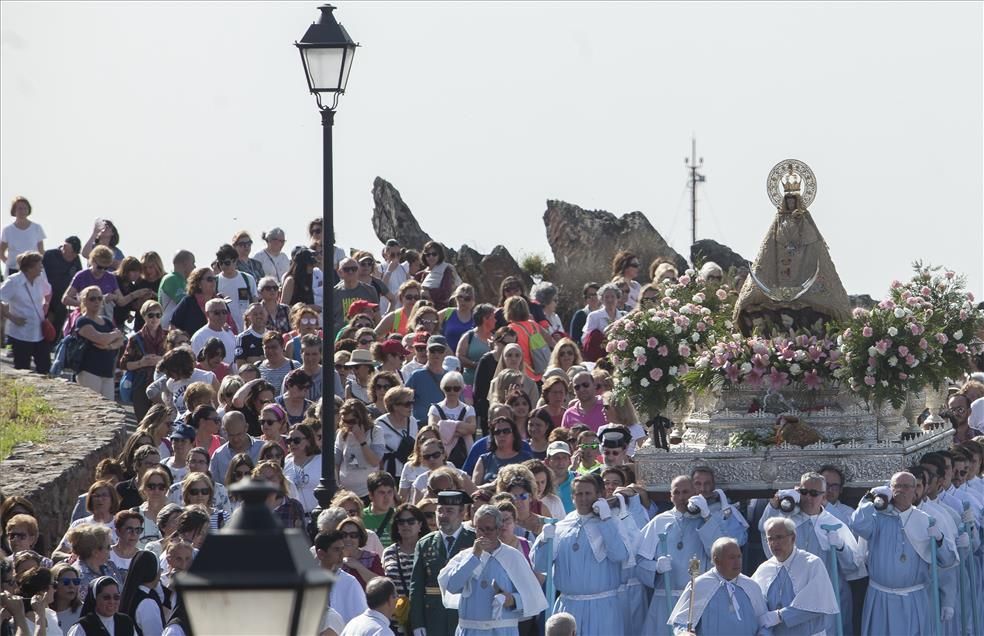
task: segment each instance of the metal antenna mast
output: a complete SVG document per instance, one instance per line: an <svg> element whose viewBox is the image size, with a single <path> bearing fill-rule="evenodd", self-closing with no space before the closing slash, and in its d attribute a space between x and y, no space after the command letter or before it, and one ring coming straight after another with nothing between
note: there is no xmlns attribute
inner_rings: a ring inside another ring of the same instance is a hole
<svg viewBox="0 0 984 636"><path fill-rule="evenodd" d="M702 167L703 161L702 156L698 159L696 151L696 139L692 135L692 153L691 158L685 158L685 163L690 173L690 178L689 183L691 190L691 210L692 232L692 244L697 242L697 219L696 200L697 184L707 180L703 174L698 173L698 169Z"/></svg>

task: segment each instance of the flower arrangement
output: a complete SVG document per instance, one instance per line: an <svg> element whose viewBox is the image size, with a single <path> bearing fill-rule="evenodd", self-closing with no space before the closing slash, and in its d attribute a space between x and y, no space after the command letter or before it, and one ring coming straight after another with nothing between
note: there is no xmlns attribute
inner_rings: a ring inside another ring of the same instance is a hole
<svg viewBox="0 0 984 636"><path fill-rule="evenodd" d="M674 282L667 282L663 288L663 296L659 305L668 310L678 311L689 304L699 308L707 330L718 338L729 336L735 328L731 319L737 294L729 285L710 283L692 269L689 269Z"/></svg>
<svg viewBox="0 0 984 636"><path fill-rule="evenodd" d="M685 376L684 381L689 388L696 390L723 388L753 387L776 391L789 387L815 392L825 385L836 381L837 374L842 364L842 355L835 340L829 336L820 337L812 334L791 332L769 338L757 336L745 338L737 334L712 344L696 356L693 370Z"/></svg>

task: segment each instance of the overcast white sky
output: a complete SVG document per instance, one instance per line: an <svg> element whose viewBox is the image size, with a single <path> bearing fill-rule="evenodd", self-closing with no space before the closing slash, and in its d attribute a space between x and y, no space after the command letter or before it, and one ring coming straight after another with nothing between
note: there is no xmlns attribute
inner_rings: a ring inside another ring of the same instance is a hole
<svg viewBox="0 0 984 636"><path fill-rule="evenodd" d="M885 3L338 3L336 15L361 45L335 125L336 229L340 245L379 248L370 226L372 179L379 174L396 185L426 231L453 247L466 243L486 252L500 242L514 253L549 253L541 220L547 198L620 214L639 209L685 256L689 250L689 215L684 162L695 132L707 179L699 200L699 237L714 238L752 259L774 213L763 186L770 167L789 156L808 162L818 177L818 195L811 209L849 292L879 295L918 258L965 272L978 297L983 289L982 10L981 2ZM28 196L52 246L71 233L86 238L96 216L115 220L127 254L156 248L167 262L178 247L191 248L203 263L241 226L255 233L279 224L296 245L309 219L321 214L321 122L293 43L317 17L317 3L3 2L0 12L0 197Z"/></svg>

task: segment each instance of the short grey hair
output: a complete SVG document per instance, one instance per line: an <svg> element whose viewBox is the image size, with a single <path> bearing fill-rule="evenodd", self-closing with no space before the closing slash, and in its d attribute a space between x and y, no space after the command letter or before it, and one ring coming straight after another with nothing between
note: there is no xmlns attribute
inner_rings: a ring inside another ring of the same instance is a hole
<svg viewBox="0 0 984 636"><path fill-rule="evenodd" d="M801 475L800 480L800 484L805 484L806 482L814 480L823 482L826 489L826 478L820 473L810 471L812 472L807 472Z"/></svg>
<svg viewBox="0 0 984 636"><path fill-rule="evenodd" d="M473 515L472 522L473 526L477 527L477 524L480 519L486 517L494 519L496 529L501 529L503 524L502 515L498 508L489 504L485 504L478 508L478 509Z"/></svg>
<svg viewBox="0 0 984 636"><path fill-rule="evenodd" d="M319 532L329 532L337 528L340 523L349 518L347 512L342 507L331 507L322 511L319 515L317 520L317 524Z"/></svg>
<svg viewBox="0 0 984 636"><path fill-rule="evenodd" d="M796 535L796 525L792 520L785 516L774 516L776 517L771 517L764 522L764 532L769 533L767 532L779 524L792 535Z"/></svg>
<svg viewBox="0 0 984 636"><path fill-rule="evenodd" d="M611 292L615 294L616 299L621 299L622 295L621 289L614 283L606 283L599 288L597 294L598 299L601 300L606 293Z"/></svg>
<svg viewBox="0 0 984 636"><path fill-rule="evenodd" d="M270 285L276 286L278 289L280 286L276 278L272 276L263 276L257 283L257 288L258 290Z"/></svg>
<svg viewBox="0 0 984 636"><path fill-rule="evenodd" d="M726 546L731 545L740 548L738 543L734 538L728 537L720 537L712 544L711 553L712 561L716 561Z"/></svg>
<svg viewBox="0 0 984 636"><path fill-rule="evenodd" d="M545 636L574 636L576 633L576 620L574 616L566 612L554 613L546 622L545 631Z"/></svg>
<svg viewBox="0 0 984 636"><path fill-rule="evenodd" d="M206 312L210 310L210 307L216 307L220 306L224 308L226 307L226 300L222 298L213 298L208 300L205 304L205 308Z"/></svg>
<svg viewBox="0 0 984 636"><path fill-rule="evenodd" d="M558 293L557 287L551 282L544 281L534 285L530 293L536 302L544 306L550 304L556 297Z"/></svg>
<svg viewBox="0 0 984 636"><path fill-rule="evenodd" d="M456 385L460 387L464 385L464 380L462 374L456 371L452 371L445 373L440 382L440 387L443 391L449 384Z"/></svg>

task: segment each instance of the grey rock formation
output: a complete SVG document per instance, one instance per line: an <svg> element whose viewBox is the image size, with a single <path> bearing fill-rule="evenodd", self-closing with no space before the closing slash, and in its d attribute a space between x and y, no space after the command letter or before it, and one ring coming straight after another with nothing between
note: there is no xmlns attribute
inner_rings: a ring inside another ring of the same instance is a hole
<svg viewBox="0 0 984 636"><path fill-rule="evenodd" d="M374 205L372 220L372 225L376 235L383 244L390 238L397 238L403 246L418 249L432 239L421 227L395 187L385 180L377 176L374 181L372 190Z"/></svg>
<svg viewBox="0 0 984 636"><path fill-rule="evenodd" d="M729 247L711 239L700 239L690 247L690 258L695 268L699 269L701 265L709 261L715 262L726 272L733 267L736 273L749 270L750 262L739 254L735 252Z"/></svg>

